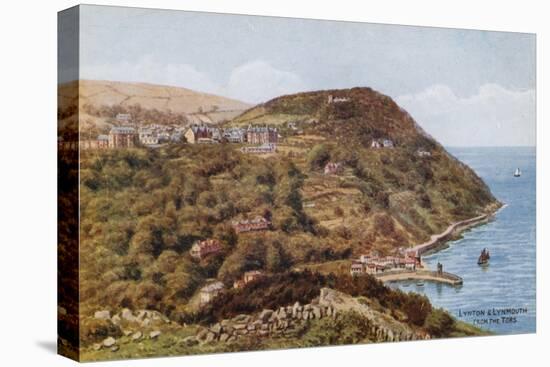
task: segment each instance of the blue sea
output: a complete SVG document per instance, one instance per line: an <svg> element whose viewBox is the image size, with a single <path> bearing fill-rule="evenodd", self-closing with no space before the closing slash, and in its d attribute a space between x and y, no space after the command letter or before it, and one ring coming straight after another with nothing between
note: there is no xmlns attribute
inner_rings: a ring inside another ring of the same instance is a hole
<svg viewBox="0 0 550 367"><path fill-rule="evenodd" d="M426 295L436 307L441 307L447 310L457 318L498 334L532 333L536 331L536 151L535 147L510 148L448 148L449 153L468 165L484 180L498 200L506 205L497 213L494 221L474 228L464 233L462 239L448 243L448 247L423 258L430 269L436 269L437 263L441 262L444 266L444 270L461 276L465 282L459 288L426 281L423 286L413 282L395 282L389 286ZM477 265L477 259L484 247L490 251L491 257L489 265L484 267ZM521 177L516 178L512 175L518 166L522 172Z"/></svg>

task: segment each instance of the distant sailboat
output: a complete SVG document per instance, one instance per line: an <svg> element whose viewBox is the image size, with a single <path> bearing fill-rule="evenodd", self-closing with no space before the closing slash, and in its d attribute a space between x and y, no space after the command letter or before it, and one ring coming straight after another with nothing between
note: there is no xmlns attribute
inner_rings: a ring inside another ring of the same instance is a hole
<svg viewBox="0 0 550 367"><path fill-rule="evenodd" d="M514 177L520 177L521 175L521 170L518 168L517 167L514 173Z"/></svg>

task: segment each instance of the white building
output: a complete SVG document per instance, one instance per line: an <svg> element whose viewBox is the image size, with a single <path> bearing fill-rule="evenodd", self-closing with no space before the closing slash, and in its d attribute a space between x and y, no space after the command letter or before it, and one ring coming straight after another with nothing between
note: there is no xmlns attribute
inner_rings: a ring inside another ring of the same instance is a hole
<svg viewBox="0 0 550 367"><path fill-rule="evenodd" d="M205 304L210 302L224 289L224 285L221 281L216 281L200 289L200 302L201 304Z"/></svg>
<svg viewBox="0 0 550 367"><path fill-rule="evenodd" d="M394 146L394 144L392 140L388 139L374 139L371 143L371 148L393 148Z"/></svg>
<svg viewBox="0 0 550 367"><path fill-rule="evenodd" d="M139 134L139 140L141 144L146 145L156 145L160 142L159 141L157 134L154 133L152 129L140 129Z"/></svg>
<svg viewBox="0 0 550 367"><path fill-rule="evenodd" d="M346 102L350 101L350 98L342 97L334 97L331 95L329 95L328 98L328 102L329 104L334 103L339 103Z"/></svg>
<svg viewBox="0 0 550 367"><path fill-rule="evenodd" d="M416 153L417 156L422 158L425 157L429 157L431 156L431 152L423 150L418 150Z"/></svg>
<svg viewBox="0 0 550 367"><path fill-rule="evenodd" d="M223 130L223 138L225 138L228 142L233 143L241 143L245 142L246 138L246 132L244 129L238 128L228 128Z"/></svg>
<svg viewBox="0 0 550 367"><path fill-rule="evenodd" d="M364 265L361 263L352 263L352 264L350 268L350 273L352 276L356 275L360 275L364 273Z"/></svg>

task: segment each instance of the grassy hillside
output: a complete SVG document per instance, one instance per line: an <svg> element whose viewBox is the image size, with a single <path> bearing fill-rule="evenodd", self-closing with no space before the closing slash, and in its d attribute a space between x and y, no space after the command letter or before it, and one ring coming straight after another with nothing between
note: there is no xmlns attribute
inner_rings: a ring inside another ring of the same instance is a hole
<svg viewBox="0 0 550 367"><path fill-rule="evenodd" d="M389 251L393 248L428 239L430 234L440 232L452 222L474 216L498 204L483 181L469 168L454 158L439 144L422 130L407 112L403 110L390 98L368 88L311 92L280 97L246 111L228 124L241 125L270 123L278 126L284 138L279 147L280 156L287 156L306 174L302 191L306 213L317 222L328 229L341 233L345 243L350 244L354 252L374 248ZM342 163L344 169L341 175L326 176L322 172L323 166L329 161ZM370 145L374 139L390 139L396 148L371 149ZM329 96L340 98L340 102L328 103ZM430 152L430 156L419 157L418 151Z"/></svg>
<svg viewBox="0 0 550 367"><path fill-rule="evenodd" d="M75 105L77 99L80 104L79 114L81 131L85 133L89 131L94 134L102 133L116 123L114 119L117 113L130 113L142 122L169 123L183 124L204 122L209 123L216 123L229 120L241 113L250 106L245 103L225 97L194 91L186 88L140 83L87 80L80 80L76 88L77 81L58 85L58 98L60 106Z"/></svg>

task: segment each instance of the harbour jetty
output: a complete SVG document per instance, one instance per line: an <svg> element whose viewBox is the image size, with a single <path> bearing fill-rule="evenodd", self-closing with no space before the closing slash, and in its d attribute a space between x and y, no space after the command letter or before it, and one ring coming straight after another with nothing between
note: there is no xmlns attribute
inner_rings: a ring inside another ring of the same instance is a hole
<svg viewBox="0 0 550 367"><path fill-rule="evenodd" d="M430 281L443 283L454 286L459 286L463 284L462 278L457 275L451 273L426 270L417 270L413 271L405 271L387 272L379 274L375 276L379 281L385 282L400 281L413 280Z"/></svg>
<svg viewBox="0 0 550 367"><path fill-rule="evenodd" d="M376 278L383 282L402 281L411 280L439 282L454 286L462 286L463 280L460 276L450 273L442 271L442 264L440 268L436 271L419 268L409 269L397 269L394 271L386 271L375 274ZM485 222L491 218L493 214L483 214L478 216L451 224L444 232L437 234L431 236L430 240L406 250L408 256L420 259L422 255L437 249L454 235L475 225Z"/></svg>

